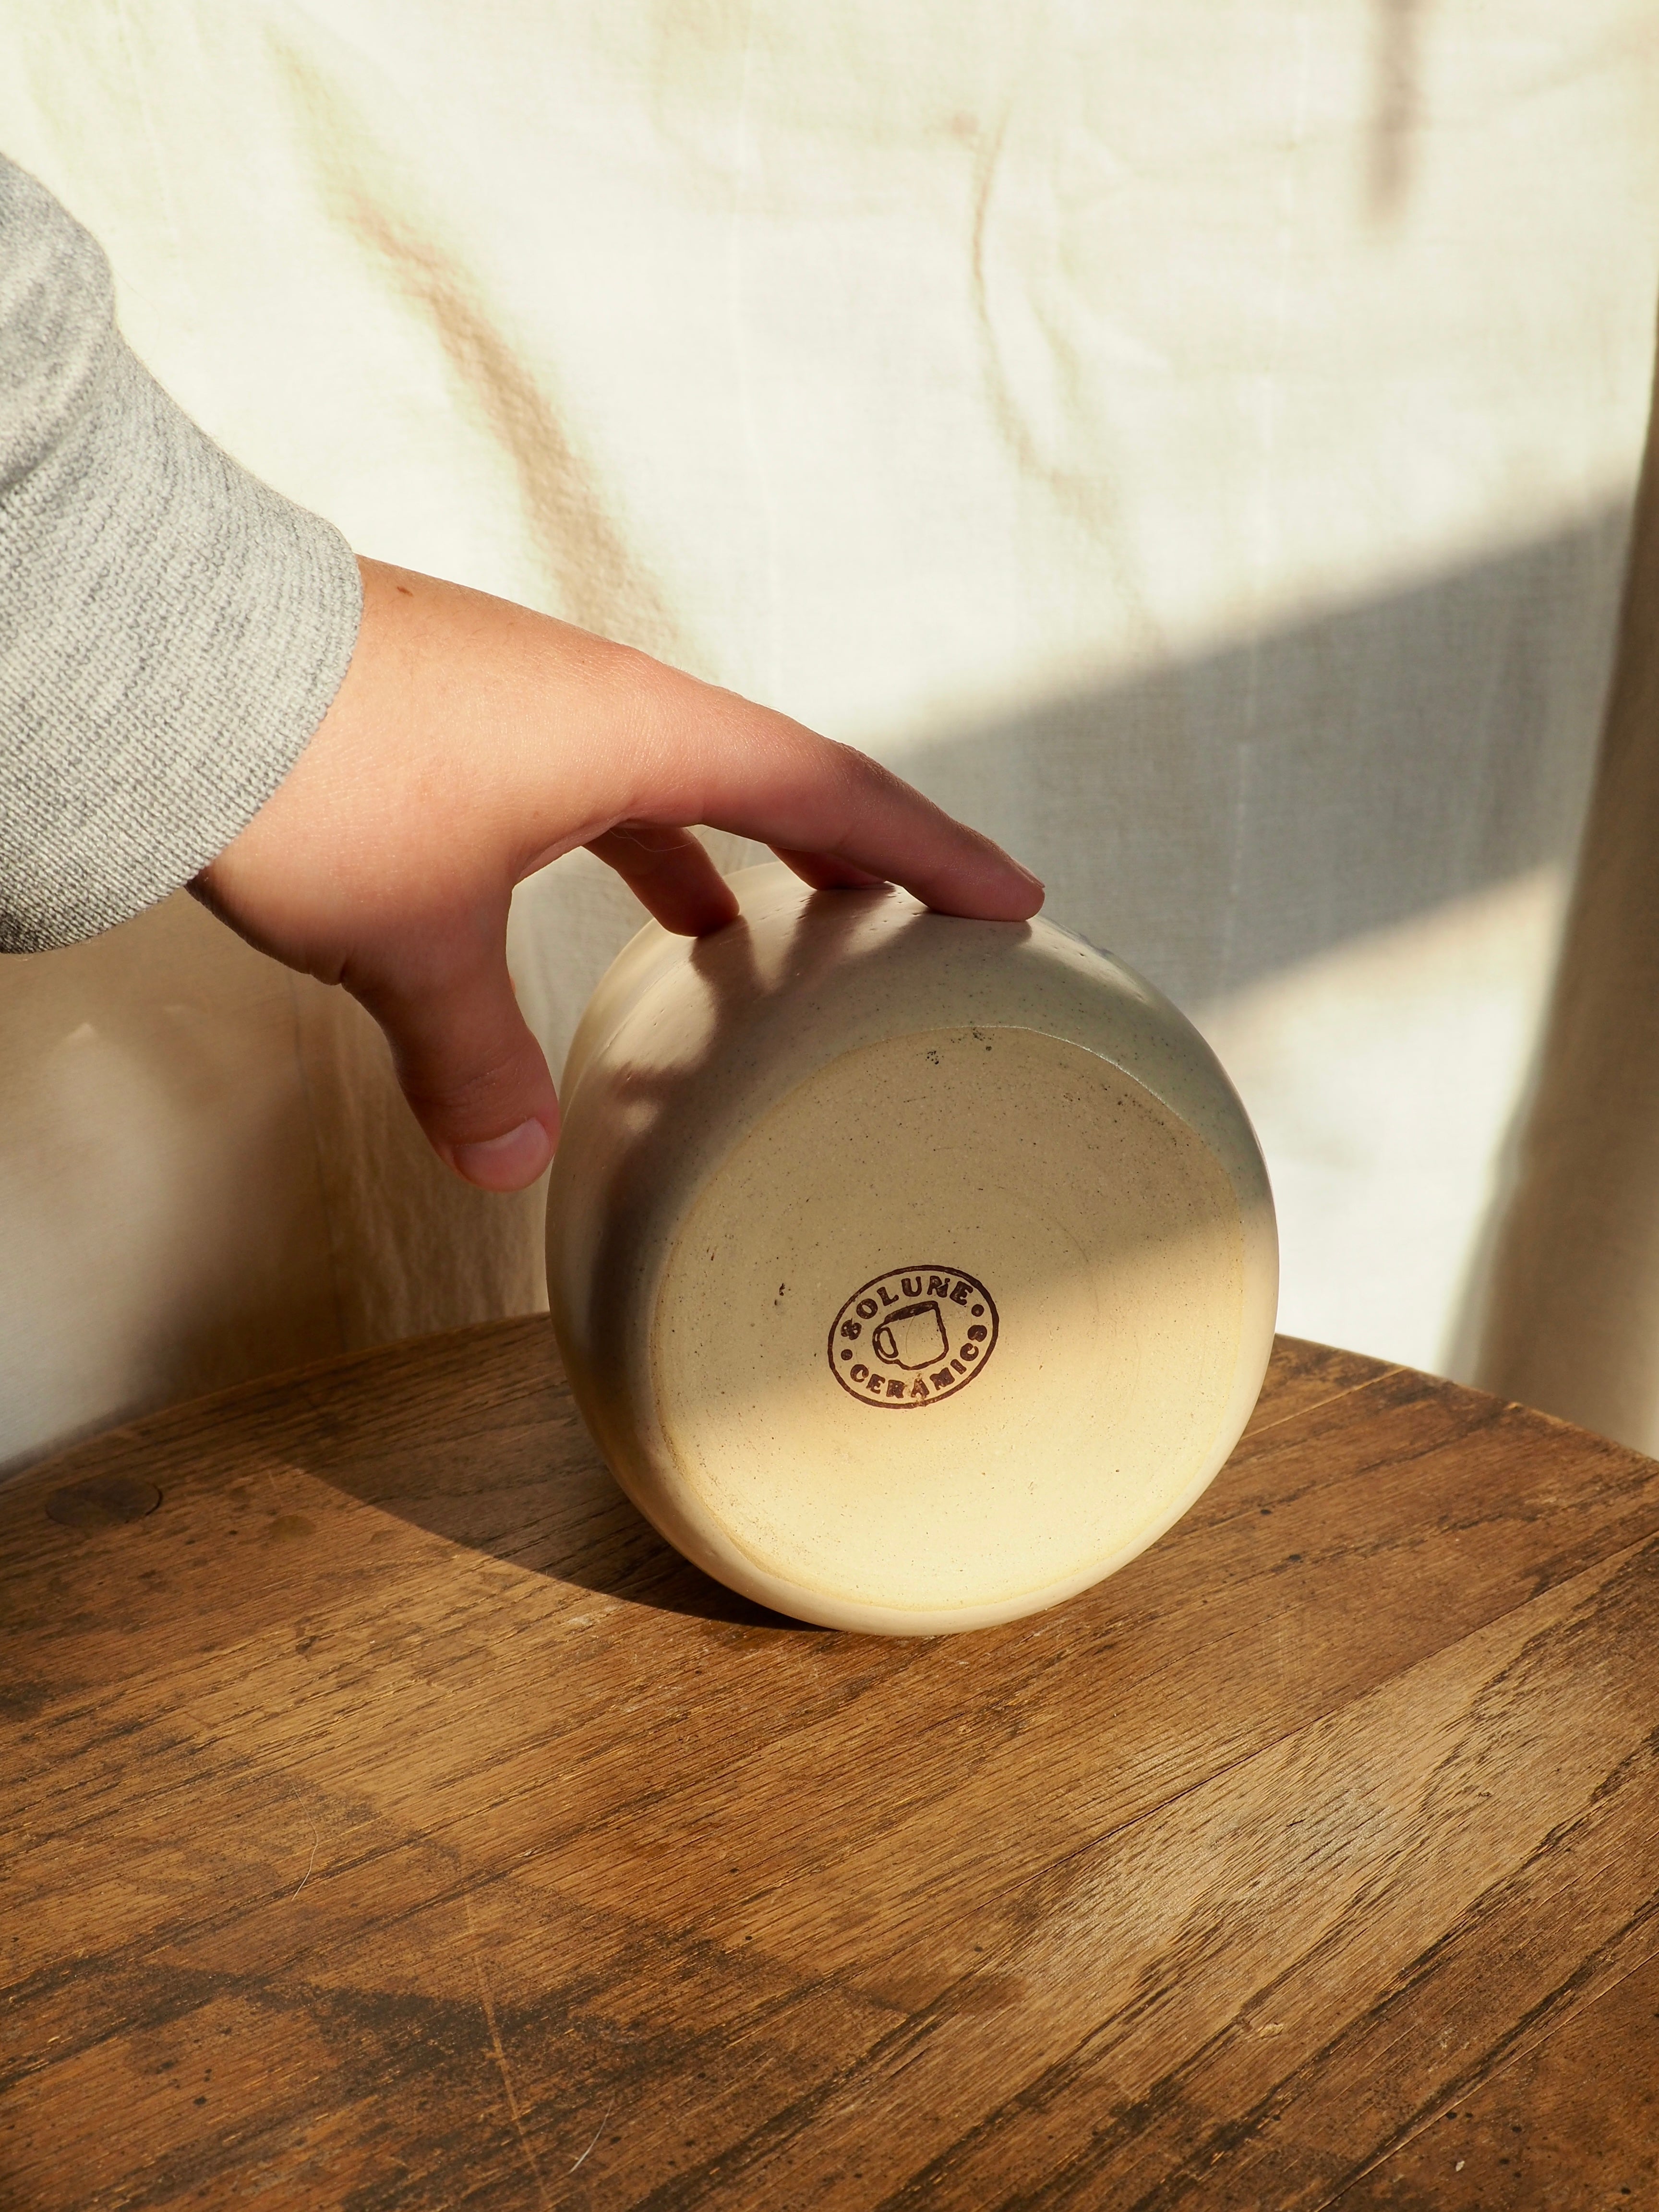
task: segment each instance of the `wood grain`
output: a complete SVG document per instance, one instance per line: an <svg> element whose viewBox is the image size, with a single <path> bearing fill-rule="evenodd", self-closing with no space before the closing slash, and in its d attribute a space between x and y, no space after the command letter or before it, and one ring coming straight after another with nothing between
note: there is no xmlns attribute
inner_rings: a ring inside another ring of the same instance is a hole
<svg viewBox="0 0 1659 2212"><path fill-rule="evenodd" d="M1659 1989L1659 1465L1534 1413L1357 1357L1283 1340L1251 1430L1196 1511L1130 1570L1054 1613L964 1638L884 1642L793 1626L732 1598L674 1558L617 1495L574 1419L543 1322L468 1331L325 1366L157 1417L78 1449L0 1492L5 2028L0 2062L0 2202L36 2212L261 2202L302 2207L1028 2207L1520 2208L1656 2201Z"/></svg>

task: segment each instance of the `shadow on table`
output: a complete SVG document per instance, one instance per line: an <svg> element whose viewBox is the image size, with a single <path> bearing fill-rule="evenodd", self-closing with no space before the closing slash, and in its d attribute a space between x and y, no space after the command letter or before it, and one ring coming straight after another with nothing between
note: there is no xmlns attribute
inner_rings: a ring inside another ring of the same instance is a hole
<svg viewBox="0 0 1659 2212"><path fill-rule="evenodd" d="M544 1471L540 1483L511 1493L432 1489L417 1497L384 1494L354 1480L350 1470L317 1470L324 1480L428 1533L505 1565L619 1601L757 1632L826 1632L771 1611L726 1589L684 1559L632 1506L602 1467ZM570 1526L564 1508L580 1503L580 1528Z"/></svg>
<svg viewBox="0 0 1659 2212"><path fill-rule="evenodd" d="M775 1612L726 1588L683 1558L623 1498L618 1503L635 1524L629 1532L631 1557L626 1563L581 1559L544 1570L555 1578L618 1601L729 1626L741 1633L740 1640L780 1633L824 1635L831 1632Z"/></svg>
<svg viewBox="0 0 1659 2212"><path fill-rule="evenodd" d="M315 1478L432 1536L507 1566L625 1603L726 1626L745 1635L824 1632L774 1613L718 1584L677 1553L622 1493L577 1414L565 1387L549 1321L544 1315L507 1325L488 1325L471 1337L468 1396L494 1396L489 1369L498 1361L512 1395L481 1422L476 1400L452 1430L360 1456L337 1435L306 1467ZM523 1395L527 1354L533 1362L533 1396ZM336 1400L330 1412L349 1423L350 1408Z"/></svg>
<svg viewBox="0 0 1659 2212"><path fill-rule="evenodd" d="M826 1632L767 1609L722 1586L681 1556L623 1497L603 1465L544 1469L539 1481L519 1490L478 1494L463 1486L424 1491L420 1496L384 1495L352 1480L351 1472L329 1469L323 1479L427 1533L503 1564L618 1601L756 1632Z"/></svg>

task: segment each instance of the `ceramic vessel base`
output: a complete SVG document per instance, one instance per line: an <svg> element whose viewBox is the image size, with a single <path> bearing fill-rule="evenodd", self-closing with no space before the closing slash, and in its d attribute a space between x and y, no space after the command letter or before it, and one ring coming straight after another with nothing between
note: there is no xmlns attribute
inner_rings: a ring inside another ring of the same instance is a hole
<svg viewBox="0 0 1659 2212"><path fill-rule="evenodd" d="M1203 1139L1143 1086L1096 1054L1036 1030L989 1026L920 1030L846 1052L798 1085L744 1136L702 1190L668 1252L654 1301L650 1352L659 1424L684 1486L761 1572L829 1601L928 1613L1008 1603L1106 1567L1166 1523L1207 1464L1235 1382L1244 1306L1244 1243L1233 1184Z"/></svg>

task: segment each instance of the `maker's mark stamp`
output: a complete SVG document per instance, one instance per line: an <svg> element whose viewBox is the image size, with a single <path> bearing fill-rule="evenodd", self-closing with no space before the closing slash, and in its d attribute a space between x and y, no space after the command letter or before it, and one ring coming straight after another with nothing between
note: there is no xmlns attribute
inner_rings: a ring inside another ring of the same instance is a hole
<svg viewBox="0 0 1659 2212"><path fill-rule="evenodd" d="M914 1408L938 1402L966 1387L983 1368L997 1342L998 1315L992 1297L980 1279L957 1268L911 1266L890 1271L862 1285L842 1305L830 1329L828 1347L830 1368L840 1385L860 1402L892 1410Z"/></svg>

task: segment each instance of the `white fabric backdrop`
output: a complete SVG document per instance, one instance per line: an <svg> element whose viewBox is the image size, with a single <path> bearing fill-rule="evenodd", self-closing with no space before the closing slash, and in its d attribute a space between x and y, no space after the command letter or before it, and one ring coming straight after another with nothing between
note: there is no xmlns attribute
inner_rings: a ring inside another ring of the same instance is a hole
<svg viewBox="0 0 1659 2212"><path fill-rule="evenodd" d="M1140 0L1137 3L807 0L14 0L0 19L0 143L57 191L110 250L128 336L161 380L232 453L374 553L505 593L623 637L864 745L1006 841L1048 880L1054 918L1124 953L1194 1012L1230 1063L1263 1136L1282 1209L1285 1327L1427 1365L1474 1370L1500 1164L1529 1074L1594 757L1649 399L1659 228L1659 54L1643 1ZM181 897L101 941L0 968L0 1463L138 1407L326 1352L538 1303L540 1200L488 1200L447 1179L402 1118L378 1037L353 1006L259 960ZM590 984L632 924L627 900L578 857L524 888L514 924L520 988L556 1060Z"/></svg>

